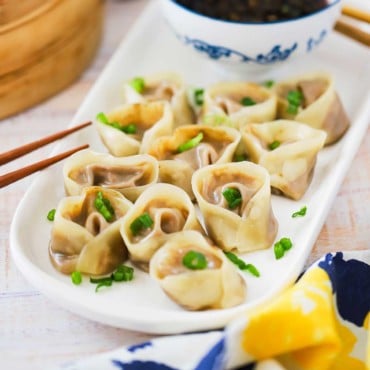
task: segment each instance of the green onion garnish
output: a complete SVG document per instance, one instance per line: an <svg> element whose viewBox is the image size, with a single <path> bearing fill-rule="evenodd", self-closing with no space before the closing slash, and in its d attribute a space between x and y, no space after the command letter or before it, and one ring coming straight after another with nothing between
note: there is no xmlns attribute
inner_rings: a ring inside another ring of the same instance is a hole
<svg viewBox="0 0 370 370"><path fill-rule="evenodd" d="M202 141L204 136L202 132L201 132L193 138L182 144L178 147L177 151L180 153L187 151L195 147Z"/></svg>
<svg viewBox="0 0 370 370"><path fill-rule="evenodd" d="M196 105L200 106L203 105L204 99L204 89L195 89L194 92L194 100L196 104Z"/></svg>
<svg viewBox="0 0 370 370"><path fill-rule="evenodd" d="M241 203L242 202L242 198L241 194L239 190L234 188L226 188L222 193L228 204L229 209L233 210L234 209L238 207Z"/></svg>
<svg viewBox="0 0 370 370"><path fill-rule="evenodd" d="M124 281L131 281L133 278L134 273L134 269L131 267L123 265L122 265L117 268L117 269L112 275L112 279L117 282Z"/></svg>
<svg viewBox="0 0 370 370"><path fill-rule="evenodd" d="M190 250L192 251L187 252L183 257L182 262L184 266L192 270L198 270L205 269L208 265L206 257L202 253L194 251Z"/></svg>
<svg viewBox="0 0 370 370"><path fill-rule="evenodd" d="M242 104L244 106L252 106L257 104L255 100L247 96L248 97L244 97L240 100L240 104Z"/></svg>
<svg viewBox="0 0 370 370"><path fill-rule="evenodd" d="M104 218L107 222L111 222L114 218L115 212L110 202L107 198L103 197L103 193L101 191L97 192L96 197L94 201L94 205L95 207L98 211Z"/></svg>
<svg viewBox="0 0 370 370"><path fill-rule="evenodd" d="M303 101L304 97L302 93L298 90L291 90L293 91L289 91L286 98L288 102L287 112L291 114L296 114L298 113L298 109L301 105Z"/></svg>
<svg viewBox="0 0 370 370"><path fill-rule="evenodd" d="M250 272L251 274L257 277L261 276L257 268L252 264L248 264L231 252L224 252L228 259L234 264L241 270Z"/></svg>
<svg viewBox="0 0 370 370"><path fill-rule="evenodd" d="M233 162L239 162L246 161L248 158L249 157L245 154L235 154L233 158Z"/></svg>
<svg viewBox="0 0 370 370"><path fill-rule="evenodd" d="M107 117L104 113L100 112L96 117L97 120L104 124L121 131L127 134L135 134L137 131L137 126L135 123L131 123L124 126L122 126L117 122L110 122Z"/></svg>
<svg viewBox="0 0 370 370"><path fill-rule="evenodd" d="M56 209L52 209L48 212L47 216L47 219L50 221L54 221L55 213L56 213Z"/></svg>
<svg viewBox="0 0 370 370"><path fill-rule="evenodd" d="M285 252L291 249L293 245L291 240L288 238L284 237L274 244L274 250L275 258L278 259L282 258L284 256Z"/></svg>
<svg viewBox="0 0 370 370"><path fill-rule="evenodd" d="M305 216L306 215L307 207L308 206L306 206L302 207L299 211L297 211L292 214L292 218L301 217Z"/></svg>
<svg viewBox="0 0 370 370"><path fill-rule="evenodd" d="M277 148L281 145L280 141L276 140L274 140L274 141L269 144L268 143L268 148L271 150L273 150Z"/></svg>
<svg viewBox="0 0 370 370"><path fill-rule="evenodd" d="M138 235L140 232L153 226L154 222L150 216L146 211L145 213L135 219L131 224L130 227L131 231L134 236Z"/></svg>
<svg viewBox="0 0 370 370"><path fill-rule="evenodd" d="M74 271L73 273L72 271L71 277L72 283L76 285L80 285L82 281L82 276L80 272L78 271Z"/></svg>
<svg viewBox="0 0 370 370"><path fill-rule="evenodd" d="M95 292L99 292L97 291L102 287L109 287L111 286L113 282L111 278L110 280L105 280L98 283L97 284L95 290Z"/></svg>
<svg viewBox="0 0 370 370"><path fill-rule="evenodd" d="M145 80L141 77L134 77L129 83L131 87L139 93L141 93L144 91L145 87Z"/></svg>
<svg viewBox="0 0 370 370"><path fill-rule="evenodd" d="M267 87L268 88L272 88L270 87L274 86L275 82L274 80L268 80L264 82L263 81L263 86Z"/></svg>

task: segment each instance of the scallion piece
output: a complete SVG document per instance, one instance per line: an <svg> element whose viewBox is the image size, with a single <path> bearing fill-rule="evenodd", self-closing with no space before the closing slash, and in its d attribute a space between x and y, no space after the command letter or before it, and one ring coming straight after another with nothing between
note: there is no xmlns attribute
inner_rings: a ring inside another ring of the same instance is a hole
<svg viewBox="0 0 370 370"><path fill-rule="evenodd" d="M102 123L103 123L108 125L110 123L106 115L102 112L101 112L97 114L96 119Z"/></svg>
<svg viewBox="0 0 370 370"><path fill-rule="evenodd" d="M71 277L72 283L75 285L80 285L82 282L82 276L80 272L78 271L74 271L73 273L72 271Z"/></svg>
<svg viewBox="0 0 370 370"><path fill-rule="evenodd" d="M233 210L234 209L238 207L241 203L242 202L242 198L241 194L239 190L234 188L226 188L222 193L228 204L229 209Z"/></svg>
<svg viewBox="0 0 370 370"><path fill-rule="evenodd" d="M47 216L47 219L50 221L54 221L55 213L56 213L56 209L52 209L48 212Z"/></svg>
<svg viewBox="0 0 370 370"><path fill-rule="evenodd" d="M243 97L240 101L240 105L241 104L244 106L252 106L257 104L255 100L250 97L246 96L247 97Z"/></svg>
<svg viewBox="0 0 370 370"><path fill-rule="evenodd" d="M284 256L285 252L291 249L293 245L292 241L288 238L284 237L274 244L274 250L275 258L278 259L282 258Z"/></svg>
<svg viewBox="0 0 370 370"><path fill-rule="evenodd" d="M120 130L127 134L135 134L137 131L137 125L133 123L130 123L130 124L120 127Z"/></svg>
<svg viewBox="0 0 370 370"><path fill-rule="evenodd" d="M140 232L153 226L154 222L150 216L146 211L145 213L144 213L138 217L131 223L130 228L131 231L134 236L138 235Z"/></svg>
<svg viewBox="0 0 370 370"><path fill-rule="evenodd" d="M205 269L208 265L206 257L202 253L191 250L191 251L187 252L183 257L182 262L184 266L192 270L198 270Z"/></svg>
<svg viewBox="0 0 370 370"><path fill-rule="evenodd" d="M239 162L246 161L248 158L246 154L235 154L233 158L233 162Z"/></svg>
<svg viewBox="0 0 370 370"><path fill-rule="evenodd" d="M275 82L274 80L268 80L264 82L263 81L263 86L267 87L268 88L272 88L270 87L274 86Z"/></svg>
<svg viewBox="0 0 370 370"><path fill-rule="evenodd" d="M110 280L105 280L101 282L96 285L95 292L98 292L101 287L109 287L111 286L113 282L112 279Z"/></svg>
<svg viewBox="0 0 370 370"><path fill-rule="evenodd" d="M134 269L131 267L124 265L122 265L118 267L116 271L114 271L112 275L112 279L116 282L125 281L131 281L133 278L134 273Z"/></svg>
<svg viewBox="0 0 370 370"><path fill-rule="evenodd" d="M137 126L135 123L131 123L124 126L123 126L117 122L110 122L107 117L104 113L100 112L96 117L97 120L102 123L116 129L121 131L127 134L135 134L137 131Z"/></svg>
<svg viewBox="0 0 370 370"><path fill-rule="evenodd" d="M293 90L289 91L286 98L288 102L287 112L291 114L296 114L298 113L298 109L301 105L303 101L304 97L302 93L298 90Z"/></svg>
<svg viewBox="0 0 370 370"><path fill-rule="evenodd" d="M269 144L268 143L268 148L271 150L273 150L277 148L281 145L280 141L276 140L274 140L274 141Z"/></svg>
<svg viewBox="0 0 370 370"><path fill-rule="evenodd" d="M104 218L107 222L111 222L114 218L115 212L110 202L107 198L103 197L103 193L101 191L97 192L96 197L94 201L94 205L97 210Z"/></svg>
<svg viewBox="0 0 370 370"><path fill-rule="evenodd" d="M194 98L195 104L199 106L203 105L204 101L204 89L195 89L194 92Z"/></svg>
<svg viewBox="0 0 370 370"><path fill-rule="evenodd" d="M302 207L299 211L297 211L292 214L292 218L301 217L305 216L307 211L307 206Z"/></svg>
<svg viewBox="0 0 370 370"><path fill-rule="evenodd" d="M129 83L132 88L136 91L141 94L144 91L145 87L145 80L141 77L134 77Z"/></svg>
<svg viewBox="0 0 370 370"><path fill-rule="evenodd" d="M205 135L201 132L199 132L195 137L180 145L177 150L180 153L187 151L194 148L195 147L203 140L204 136Z"/></svg>
<svg viewBox="0 0 370 370"><path fill-rule="evenodd" d="M231 252L224 252L228 259L234 264L241 270L250 272L251 274L257 277L261 276L257 268L252 264L248 264Z"/></svg>

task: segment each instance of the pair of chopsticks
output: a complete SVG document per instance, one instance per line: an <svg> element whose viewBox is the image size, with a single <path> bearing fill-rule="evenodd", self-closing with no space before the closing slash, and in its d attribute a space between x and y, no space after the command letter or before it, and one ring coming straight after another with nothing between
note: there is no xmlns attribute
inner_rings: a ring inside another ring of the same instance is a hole
<svg viewBox="0 0 370 370"><path fill-rule="evenodd" d="M0 176L0 188L4 187L21 179L35 172L43 169L66 158L80 150L85 149L90 146L86 144L75 148L27 166ZM22 156L50 143L62 138L86 127L92 124L90 121L56 133L41 139L0 154L0 166Z"/></svg>
<svg viewBox="0 0 370 370"><path fill-rule="evenodd" d="M334 27L336 31L357 41L369 47L370 45L370 33L366 32L358 27L350 24L344 20L340 19L336 23ZM352 18L359 21L363 22L368 25L370 24L370 13L350 6L343 6L341 11L342 15Z"/></svg>

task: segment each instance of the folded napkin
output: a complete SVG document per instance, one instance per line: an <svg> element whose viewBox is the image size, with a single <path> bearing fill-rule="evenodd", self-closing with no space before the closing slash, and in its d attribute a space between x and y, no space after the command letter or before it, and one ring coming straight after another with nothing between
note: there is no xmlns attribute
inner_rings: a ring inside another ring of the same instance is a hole
<svg viewBox="0 0 370 370"><path fill-rule="evenodd" d="M133 346L118 349L114 351L65 365L62 370L183 370L187 369L202 370L240 369L275 370L370 370L370 251L328 254L317 262L304 273L297 283L268 304L254 310L230 323L224 330L193 334L166 336Z"/></svg>

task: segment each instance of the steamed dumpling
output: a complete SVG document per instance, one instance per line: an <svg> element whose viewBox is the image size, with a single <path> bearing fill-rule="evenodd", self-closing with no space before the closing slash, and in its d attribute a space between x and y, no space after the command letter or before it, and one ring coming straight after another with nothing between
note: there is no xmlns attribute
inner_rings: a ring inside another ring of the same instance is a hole
<svg viewBox="0 0 370 370"><path fill-rule="evenodd" d="M135 79L129 81L124 84L124 97L125 103L138 103L158 101L166 101L170 104L174 117L174 125L175 127L186 124L190 124L194 121L194 116L187 97L186 88L182 79L179 75L172 73L164 73L147 76L141 79L141 84L139 89L135 89L132 85L132 83Z"/></svg>
<svg viewBox="0 0 370 370"><path fill-rule="evenodd" d="M132 104L123 106L108 114L107 113L108 124L97 121L96 123L99 134L104 144L108 149L111 154L118 157L132 155L140 153L145 153L147 149L155 139L161 136L171 134L173 129L173 114L168 102L163 102L140 103ZM134 125L134 133L129 133L122 131Z"/></svg>
<svg viewBox="0 0 370 370"><path fill-rule="evenodd" d="M142 192L152 184L157 183L159 171L158 163L156 159L146 154L124 157L114 157L109 154L96 152L86 149L71 156L66 160L63 168L64 182L66 191L68 195L80 195L84 187L93 186L99 186L116 190L120 192L131 201L135 201Z"/></svg>
<svg viewBox="0 0 370 370"><path fill-rule="evenodd" d="M274 240L277 232L277 223L271 207L271 195L269 174L263 167L249 162L240 162L238 163L218 164L209 166L198 170L193 174L192 183L193 190L203 216L206 229L208 234L215 243L227 251L236 250L241 253L270 247Z"/></svg>
<svg viewBox="0 0 370 370"><path fill-rule="evenodd" d="M131 260L144 270L148 270L148 264L154 252L164 244L172 234L185 230L196 230L201 231L202 229L196 216L195 209L188 195L181 189L169 184L155 184L150 187L144 192L140 196L124 218L121 228L121 233L129 251Z"/></svg>
<svg viewBox="0 0 370 370"><path fill-rule="evenodd" d="M318 73L314 74L299 76L279 83L276 87L276 92L279 96L278 105L278 118L293 119L296 121L304 123L314 128L323 130L327 133L326 144L330 144L340 139L348 128L350 123L340 99L335 90L333 77L324 73Z"/></svg>
<svg viewBox="0 0 370 370"><path fill-rule="evenodd" d="M204 103L201 121L204 123L214 125L223 124L224 120L229 125L238 128L247 123L252 122L258 123L272 120L276 117L277 101L275 94L262 86L254 83L246 82L222 82L213 85L205 90L204 97ZM225 120L222 119L223 116Z"/></svg>
<svg viewBox="0 0 370 370"><path fill-rule="evenodd" d="M271 186L276 190L293 199L298 200L303 196L311 182L316 162L317 154L324 145L326 137L325 132L294 121L282 120L275 121L262 124L250 124L245 127L242 133L244 143L251 160L267 169L270 175Z"/></svg>
<svg viewBox="0 0 370 370"><path fill-rule="evenodd" d="M81 196L65 197L59 202L54 219L49 248L50 259L55 268L63 273L68 274L77 271L91 275L103 275L111 272L127 259L127 250L120 233L122 218L132 205L122 194L116 191L99 187L89 187L84 189ZM107 201L113 209L108 212L99 211L95 201L99 197L108 209Z"/></svg>
<svg viewBox="0 0 370 370"><path fill-rule="evenodd" d="M193 231L184 231L173 235L155 254L150 261L150 275L157 280L166 294L178 304L190 310L198 310L212 308L226 308L235 306L245 301L246 291L245 283L236 269L219 248L210 245L200 233ZM182 260L186 257L185 264Z"/></svg>
<svg viewBox="0 0 370 370"><path fill-rule="evenodd" d="M241 136L237 130L227 127L212 127L204 125L188 125L177 128L174 132L172 136L163 137L156 140L147 152L159 160L159 173L160 181L173 184L182 188L193 198L191 186L191 177L194 171L205 166L216 163L224 163L231 162L235 151L240 141ZM185 146L195 140L196 145Z"/></svg>

